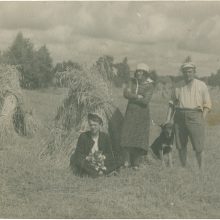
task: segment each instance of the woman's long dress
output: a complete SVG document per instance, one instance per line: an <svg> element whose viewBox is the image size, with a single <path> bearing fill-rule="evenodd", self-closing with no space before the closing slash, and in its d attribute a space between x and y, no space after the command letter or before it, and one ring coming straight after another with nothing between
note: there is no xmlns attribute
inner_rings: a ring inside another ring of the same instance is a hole
<svg viewBox="0 0 220 220"><path fill-rule="evenodd" d="M128 103L126 111L125 116L121 137L121 146L129 148L136 148L141 149L147 152L149 144L150 119L149 103L153 94L154 86L152 83L142 83L138 85L136 78L132 78L124 92L124 97L128 99ZM143 97L142 99L138 99L138 95L142 95Z"/></svg>

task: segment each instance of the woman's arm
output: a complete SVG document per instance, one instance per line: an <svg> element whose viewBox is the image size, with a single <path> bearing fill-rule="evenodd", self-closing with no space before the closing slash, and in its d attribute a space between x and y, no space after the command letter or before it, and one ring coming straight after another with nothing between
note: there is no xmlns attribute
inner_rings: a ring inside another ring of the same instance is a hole
<svg viewBox="0 0 220 220"><path fill-rule="evenodd" d="M138 99L137 99L132 102L137 104L145 107L150 101L152 97L154 89L154 85L152 84L150 84L146 90L143 95L137 95L139 96Z"/></svg>
<svg viewBox="0 0 220 220"><path fill-rule="evenodd" d="M131 89L132 87L132 80L130 80L128 84L124 90L124 96L126 99L135 100L139 98L137 94L133 93Z"/></svg>
<svg viewBox="0 0 220 220"><path fill-rule="evenodd" d="M152 84L150 84L148 89L146 91L143 96L143 98L140 98L138 101L139 103L146 106L151 100L151 99L153 95L154 89L154 85Z"/></svg>

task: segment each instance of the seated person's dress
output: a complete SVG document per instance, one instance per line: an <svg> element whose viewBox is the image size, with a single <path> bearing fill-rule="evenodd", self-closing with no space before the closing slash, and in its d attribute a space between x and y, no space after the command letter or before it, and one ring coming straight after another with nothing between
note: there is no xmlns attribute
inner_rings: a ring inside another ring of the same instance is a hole
<svg viewBox="0 0 220 220"><path fill-rule="evenodd" d="M106 168L106 169L103 174L108 174L118 168L118 164L113 153L112 149L111 142L108 135L106 133L100 132L99 131L99 136L97 142L97 146L94 140L92 138L91 133L92 132L88 131L83 133L79 136L76 148L70 159L70 165L75 174L82 176L86 175L88 176L95 177L99 176L98 171L92 167L88 160L87 159L87 155L88 157L90 153L92 153L96 150L101 151L105 158L104 164ZM93 149L96 147L98 149Z"/></svg>

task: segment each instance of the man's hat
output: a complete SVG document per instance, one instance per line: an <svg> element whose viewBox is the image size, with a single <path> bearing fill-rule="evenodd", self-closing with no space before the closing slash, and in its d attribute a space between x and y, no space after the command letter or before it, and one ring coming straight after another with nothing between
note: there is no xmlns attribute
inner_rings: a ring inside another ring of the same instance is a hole
<svg viewBox="0 0 220 220"><path fill-rule="evenodd" d="M91 120L97 122L102 125L103 125L103 120L101 115L97 113L92 113L94 112L88 114L88 120Z"/></svg>
<svg viewBox="0 0 220 220"><path fill-rule="evenodd" d="M184 69L191 68L195 69L196 67L194 63L192 62L186 62L182 64L181 69L184 70Z"/></svg>
<svg viewBox="0 0 220 220"><path fill-rule="evenodd" d="M144 63L139 63L137 66L136 70L143 70L147 72L149 72L150 69L148 65Z"/></svg>

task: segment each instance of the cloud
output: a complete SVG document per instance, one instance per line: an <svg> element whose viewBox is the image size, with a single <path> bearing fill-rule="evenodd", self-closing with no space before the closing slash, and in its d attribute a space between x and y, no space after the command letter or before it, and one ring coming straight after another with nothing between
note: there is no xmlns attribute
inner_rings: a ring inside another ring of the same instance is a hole
<svg viewBox="0 0 220 220"><path fill-rule="evenodd" d="M44 22L47 18L49 15L47 10L41 10L43 5L35 4L34 7L29 3L20 3L20 4L12 2L1 2L0 5L1 5L0 16L0 27L5 29L9 29L9 30L25 28L45 30L51 26L51 24L48 20Z"/></svg>
<svg viewBox="0 0 220 220"><path fill-rule="evenodd" d="M72 29L72 35L79 34L94 38L101 38L133 43L149 44L164 41L169 41L180 42L194 37L201 32L200 27L206 25L207 19L211 19L218 15L220 7L220 3L213 2L209 3L205 2L178 2L174 3L164 2L18 2L0 2L0 28L11 30L19 30L24 29L34 31L39 31L39 33L45 33L48 37L48 31L60 30L65 29ZM217 26L213 26L211 32L216 31ZM60 41L60 33L57 37ZM63 36L67 33L63 31ZM193 32L194 35L188 35ZM51 36L53 39L57 36Z"/></svg>
<svg viewBox="0 0 220 220"><path fill-rule="evenodd" d="M148 3L136 4L129 2L67 2L23 2L19 3L13 2L1 2L0 17L0 28L12 30L19 29L26 29L44 31L56 28L58 26L68 26L76 33L97 38L104 38L137 43L146 43L157 42L157 40L163 40L164 35L165 40L174 38L177 32L169 32L169 34L165 34L170 26L178 27L174 20L169 19L168 16L159 11Z"/></svg>
<svg viewBox="0 0 220 220"><path fill-rule="evenodd" d="M210 67L205 57L208 56L212 61L214 69L217 65L215 57L219 54L220 50L219 38L220 36L220 2L125 2L81 2L0 2L0 49L3 50L9 46L18 32L22 31L25 37L29 37L36 47L46 44L50 51L55 61L67 59L75 59L82 62L92 62L103 54L109 54L120 60L127 55L132 66L135 66L137 62L141 61L149 63L149 65L163 73L174 72L178 69L179 63L183 60L185 55L193 54L200 64L203 65L201 60Z"/></svg>
<svg viewBox="0 0 220 220"><path fill-rule="evenodd" d="M78 22L74 18L77 12L79 7L81 7L81 4L76 2L0 2L0 28L9 29L25 29L38 30L47 30L54 27L62 25L70 25L74 22Z"/></svg>
<svg viewBox="0 0 220 220"><path fill-rule="evenodd" d="M214 53L219 54L220 52L220 46L219 42L220 34L220 16L216 15L207 19L203 22L199 24L194 24L194 27L192 27L190 32L186 34L184 38L180 41L178 45L180 49L184 49L201 52L208 53Z"/></svg>
<svg viewBox="0 0 220 220"><path fill-rule="evenodd" d="M156 42L160 40L171 40L177 36L181 30L181 26L174 21L176 20L170 20L166 15L161 12L157 12L156 8L146 4L146 5L135 4L135 7L126 2L127 3L115 3L109 4L105 6L98 4L92 7L91 9L90 5L82 8L79 12L78 17L79 22L77 26L77 31L85 35L98 38L106 38L134 43L151 43ZM90 9L89 11L88 6Z"/></svg>

